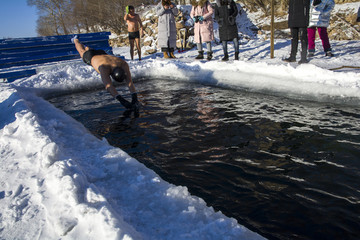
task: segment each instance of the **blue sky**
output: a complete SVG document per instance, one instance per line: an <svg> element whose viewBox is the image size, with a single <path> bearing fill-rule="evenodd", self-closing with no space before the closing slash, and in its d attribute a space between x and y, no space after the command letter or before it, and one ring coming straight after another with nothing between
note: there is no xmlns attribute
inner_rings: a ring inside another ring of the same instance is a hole
<svg viewBox="0 0 360 240"><path fill-rule="evenodd" d="M0 39L5 38L31 37L37 37L36 29L37 11L35 7L29 7L26 0L1 0L0 7Z"/></svg>

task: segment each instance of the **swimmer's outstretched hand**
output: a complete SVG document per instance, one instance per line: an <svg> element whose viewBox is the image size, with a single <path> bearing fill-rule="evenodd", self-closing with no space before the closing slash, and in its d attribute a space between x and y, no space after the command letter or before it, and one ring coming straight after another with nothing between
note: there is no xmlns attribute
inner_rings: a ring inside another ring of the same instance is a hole
<svg viewBox="0 0 360 240"><path fill-rule="evenodd" d="M130 109L132 108L132 104L121 96L122 95L117 95L116 98L125 108Z"/></svg>
<svg viewBox="0 0 360 240"><path fill-rule="evenodd" d="M140 107L140 104L137 97L137 93L132 93L132 103L131 101L132 108L133 110L138 111Z"/></svg>

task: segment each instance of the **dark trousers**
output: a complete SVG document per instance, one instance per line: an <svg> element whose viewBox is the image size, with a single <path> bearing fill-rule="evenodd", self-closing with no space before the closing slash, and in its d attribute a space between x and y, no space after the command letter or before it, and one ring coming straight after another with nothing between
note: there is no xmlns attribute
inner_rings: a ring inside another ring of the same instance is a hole
<svg viewBox="0 0 360 240"><path fill-rule="evenodd" d="M301 59L305 59L304 60L307 58L308 40L307 32L307 28L306 27L304 28L291 28L291 38L292 36L291 43L291 52L290 57L292 58L296 58L296 55L298 47L299 38L300 38L301 44L301 50L302 48L301 55Z"/></svg>
<svg viewBox="0 0 360 240"><path fill-rule="evenodd" d="M239 51L239 45L238 38L234 38L233 40L235 51L236 52L238 53ZM228 41L222 41L222 43L224 54L228 54L228 46L227 48Z"/></svg>

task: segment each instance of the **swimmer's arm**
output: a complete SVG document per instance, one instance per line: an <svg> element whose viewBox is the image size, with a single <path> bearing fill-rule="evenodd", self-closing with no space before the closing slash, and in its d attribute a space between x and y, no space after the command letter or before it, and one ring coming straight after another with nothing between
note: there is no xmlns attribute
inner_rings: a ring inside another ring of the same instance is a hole
<svg viewBox="0 0 360 240"><path fill-rule="evenodd" d="M139 15L137 15L138 17L138 21L140 28L140 32L142 38L144 34L143 29L142 21Z"/></svg>
<svg viewBox="0 0 360 240"><path fill-rule="evenodd" d="M110 76L110 69L106 67L102 66L101 65L98 69L98 70L100 74L101 78L106 90L114 97L115 97L119 94L118 93L112 83Z"/></svg>

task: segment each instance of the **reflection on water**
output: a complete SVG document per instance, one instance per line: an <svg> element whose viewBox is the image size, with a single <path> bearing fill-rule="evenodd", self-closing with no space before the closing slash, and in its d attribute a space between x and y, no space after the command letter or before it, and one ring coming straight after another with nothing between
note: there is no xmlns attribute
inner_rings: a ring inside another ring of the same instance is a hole
<svg viewBox="0 0 360 240"><path fill-rule="evenodd" d="M207 203L228 216L236 218L240 223L270 239L357 239L360 234L360 186L359 182L360 172L360 108L310 102L304 102L257 94L205 86L197 84L156 80L149 80L136 83L140 92L139 97L144 106L138 118L123 115L124 109L103 91L80 94L56 98L50 101L85 125L92 133L100 138L105 137L110 144L121 148L159 174L166 180L177 185L187 186L192 194L202 197Z"/></svg>

